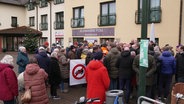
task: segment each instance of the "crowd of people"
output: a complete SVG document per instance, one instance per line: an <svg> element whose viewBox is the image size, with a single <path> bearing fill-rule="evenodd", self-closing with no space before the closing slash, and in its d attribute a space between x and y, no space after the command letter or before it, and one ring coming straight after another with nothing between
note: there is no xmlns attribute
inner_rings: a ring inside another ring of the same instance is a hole
<svg viewBox="0 0 184 104"><path fill-rule="evenodd" d="M32 93L32 98L30 103L43 104L48 104L48 98L49 96L54 99L60 99L57 93L58 87L59 87L61 91L65 93L69 91L69 70L70 60L79 59L85 59L86 67L86 71L85 76L87 84L87 91L86 98L100 98L100 102L94 104L102 104L105 100L105 92L109 90L115 90L117 89L125 91L125 98L124 100L125 104L129 103L130 99L133 94L134 90L138 91L139 85L139 70L140 46L138 40L133 40L129 43L121 43L105 41L107 42L98 45L96 41L93 43L88 43L87 41L81 42L75 42L70 46L65 49L58 44L53 44L49 50L49 46L47 42L38 48L34 56L29 58L25 47L21 46L19 50L16 62L18 66L18 73L21 78L17 78L13 70L13 57L10 55L5 55L0 62L0 100L4 100L4 104L14 104L15 97L18 96L18 91L25 90L31 87ZM179 44L176 48L176 51L173 51L173 47L168 44L161 48L154 42L150 41L148 45L148 66L145 73L146 79L146 96L153 99L157 99L161 101L166 101L169 95L171 89L172 83L172 79L175 75L175 82L184 82L184 46ZM50 93L48 96L46 88L50 86ZM137 97L136 95L133 96Z"/></svg>

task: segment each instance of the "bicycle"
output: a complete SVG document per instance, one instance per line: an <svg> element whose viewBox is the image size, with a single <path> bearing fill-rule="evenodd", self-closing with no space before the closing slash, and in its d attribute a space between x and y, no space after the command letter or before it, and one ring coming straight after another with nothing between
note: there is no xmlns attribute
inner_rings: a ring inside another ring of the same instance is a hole
<svg viewBox="0 0 184 104"><path fill-rule="evenodd" d="M85 104L89 103L90 104L94 102L100 102L100 99L98 98L86 98L83 96L84 97L80 97L79 101L77 101L73 104Z"/></svg>
<svg viewBox="0 0 184 104"><path fill-rule="evenodd" d="M179 104L179 100L183 100L184 99L184 95L180 93L177 93L176 96L176 104Z"/></svg>

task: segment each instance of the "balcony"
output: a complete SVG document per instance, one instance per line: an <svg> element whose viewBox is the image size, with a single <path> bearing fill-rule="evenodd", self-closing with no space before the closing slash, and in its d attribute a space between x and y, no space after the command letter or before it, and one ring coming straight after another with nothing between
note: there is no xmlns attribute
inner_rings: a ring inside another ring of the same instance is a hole
<svg viewBox="0 0 184 104"><path fill-rule="evenodd" d="M111 25L109 26L114 25L116 24L116 14L111 14L107 15L102 15L98 16L98 25L101 26L108 26Z"/></svg>
<svg viewBox="0 0 184 104"><path fill-rule="evenodd" d="M84 18L72 18L71 21L71 27L74 28L80 27L84 27Z"/></svg>
<svg viewBox="0 0 184 104"><path fill-rule="evenodd" d="M39 6L40 8L45 7L49 6L48 5L47 1L40 1L40 5Z"/></svg>
<svg viewBox="0 0 184 104"><path fill-rule="evenodd" d="M162 13L160 8L153 8L149 10L148 13L148 23L160 23L161 21L161 15ZM137 11L139 10L137 10L135 13L135 22L136 24L140 24L142 21L142 10Z"/></svg>
<svg viewBox="0 0 184 104"><path fill-rule="evenodd" d="M32 27L36 25L34 23L30 23L29 26Z"/></svg>
<svg viewBox="0 0 184 104"><path fill-rule="evenodd" d="M48 23L40 23L40 30L48 30Z"/></svg>
<svg viewBox="0 0 184 104"><path fill-rule="evenodd" d="M33 3L29 3L27 6L28 11L36 9L35 8L35 7Z"/></svg>
<svg viewBox="0 0 184 104"><path fill-rule="evenodd" d="M54 29L64 29L64 22L63 21L61 22L55 21L54 24Z"/></svg>
<svg viewBox="0 0 184 104"><path fill-rule="evenodd" d="M54 4L56 4L54 5L64 3L64 0L54 0Z"/></svg>

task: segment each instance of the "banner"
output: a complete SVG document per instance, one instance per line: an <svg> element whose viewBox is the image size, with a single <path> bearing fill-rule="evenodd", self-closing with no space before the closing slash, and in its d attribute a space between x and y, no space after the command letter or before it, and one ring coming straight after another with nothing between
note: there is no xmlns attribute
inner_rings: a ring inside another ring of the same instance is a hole
<svg viewBox="0 0 184 104"><path fill-rule="evenodd" d="M142 40L141 38L140 47L140 60L139 65L144 67L148 67L148 42L150 41L146 40Z"/></svg>
<svg viewBox="0 0 184 104"><path fill-rule="evenodd" d="M70 60L70 85L75 85L82 84L86 83L85 74L86 65L85 64L85 59L73 59L75 60Z"/></svg>

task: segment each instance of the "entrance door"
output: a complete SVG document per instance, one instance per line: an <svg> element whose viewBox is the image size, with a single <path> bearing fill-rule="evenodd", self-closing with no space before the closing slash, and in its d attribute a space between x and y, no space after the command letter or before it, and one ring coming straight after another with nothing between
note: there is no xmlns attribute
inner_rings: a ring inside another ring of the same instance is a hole
<svg viewBox="0 0 184 104"><path fill-rule="evenodd" d="M14 46L13 43L14 45L13 41L13 37L6 37L6 47L7 51L14 51Z"/></svg>

